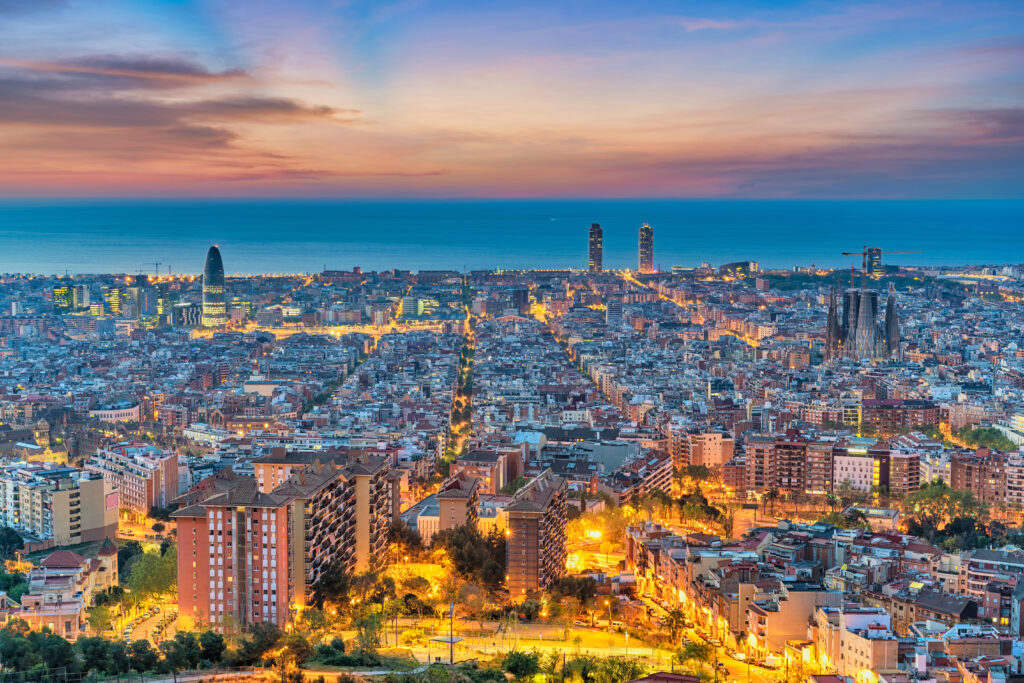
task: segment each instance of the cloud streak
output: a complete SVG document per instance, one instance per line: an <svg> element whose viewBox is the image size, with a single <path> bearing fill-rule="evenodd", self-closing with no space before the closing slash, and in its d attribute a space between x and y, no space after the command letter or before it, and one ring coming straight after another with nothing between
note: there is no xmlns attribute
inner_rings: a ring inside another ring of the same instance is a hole
<svg viewBox="0 0 1024 683"><path fill-rule="evenodd" d="M1010 2L961 3L932 0L898 7L877 3L834 6L798 2L774 8L758 3L692 3L681 16L675 3L653 1L638 8L594 0L584 21L557 3L525 1L514 6L405 2L386 8L313 0L287 4L211 5L208 12L153 2L124 7L42 2L37 9L0 1L0 194L315 194L337 196L905 196L909 197L1020 196L1024 159L1024 94L1018 86L1024 67L1024 10Z"/></svg>

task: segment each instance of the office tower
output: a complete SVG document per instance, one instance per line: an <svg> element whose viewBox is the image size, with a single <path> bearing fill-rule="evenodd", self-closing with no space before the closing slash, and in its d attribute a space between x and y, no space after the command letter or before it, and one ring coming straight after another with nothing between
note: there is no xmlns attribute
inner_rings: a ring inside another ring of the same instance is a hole
<svg viewBox="0 0 1024 683"><path fill-rule="evenodd" d="M879 277L884 274L884 267L882 264L882 252L881 248L873 247L866 250L867 258L867 270L868 274L874 277Z"/></svg>
<svg viewBox="0 0 1024 683"><path fill-rule="evenodd" d="M73 304L76 309L86 309L90 307L90 290L88 285L82 284L74 286L73 299Z"/></svg>
<svg viewBox="0 0 1024 683"><path fill-rule="evenodd" d="M530 310L530 296L529 289L525 287L516 287L511 292L511 298L513 307L523 314L528 314Z"/></svg>
<svg viewBox="0 0 1024 683"><path fill-rule="evenodd" d="M208 251L206 258L203 279L203 302L202 323L203 327L223 327L227 321L224 285L224 271L222 259L217 245L212 245Z"/></svg>
<svg viewBox="0 0 1024 683"><path fill-rule="evenodd" d="M642 273L650 273L654 271L653 246L653 228L647 223L643 223L639 230L638 255L638 270Z"/></svg>
<svg viewBox="0 0 1024 683"><path fill-rule="evenodd" d="M58 285L53 288L53 305L56 312L61 313L69 312L74 308L73 295L73 287L69 285Z"/></svg>
<svg viewBox="0 0 1024 683"><path fill-rule="evenodd" d="M603 270L603 231L601 225L597 223L593 223L590 228L589 233L589 250L588 267L590 272L598 272Z"/></svg>
<svg viewBox="0 0 1024 683"><path fill-rule="evenodd" d="M512 598L519 599L527 592L545 587L565 574L566 564L566 536L565 532L567 507L566 496L567 484L564 478L555 476L549 468L525 485L515 493L513 500L506 508L508 522L506 551L507 587Z"/></svg>
<svg viewBox="0 0 1024 683"><path fill-rule="evenodd" d="M606 302L606 325L610 327L616 327L620 325L623 315L623 301L610 299Z"/></svg>
<svg viewBox="0 0 1024 683"><path fill-rule="evenodd" d="M887 302L885 320L885 335L886 353L889 358L898 355L899 351L900 337L898 314L896 308L896 301L894 287L890 284Z"/></svg>
<svg viewBox="0 0 1024 683"><path fill-rule="evenodd" d="M837 307L836 293L834 288L831 288L829 296L829 306L827 315L825 335L825 360L831 360L837 358L842 344L842 331L839 319Z"/></svg>
<svg viewBox="0 0 1024 683"><path fill-rule="evenodd" d="M110 311L111 315L116 316L120 316L122 311L122 303L124 294L122 288L118 286L107 287L105 299L107 304L106 308Z"/></svg>

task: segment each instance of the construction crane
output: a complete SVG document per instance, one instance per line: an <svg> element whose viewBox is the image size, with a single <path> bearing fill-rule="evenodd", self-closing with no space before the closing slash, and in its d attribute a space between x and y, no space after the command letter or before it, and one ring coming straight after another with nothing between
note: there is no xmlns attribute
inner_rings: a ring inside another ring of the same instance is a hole
<svg viewBox="0 0 1024 683"><path fill-rule="evenodd" d="M866 285L867 267L867 260L869 256L877 255L877 256L897 254L919 254L924 252L921 250L894 250L884 251L879 248L870 248L864 245L861 252L842 252L842 256L854 256L858 255L862 256L862 287Z"/></svg>
<svg viewBox="0 0 1024 683"><path fill-rule="evenodd" d="M144 266L153 265L154 267L154 273L158 278L160 273L160 268L161 262L148 262L142 265L146 265Z"/></svg>

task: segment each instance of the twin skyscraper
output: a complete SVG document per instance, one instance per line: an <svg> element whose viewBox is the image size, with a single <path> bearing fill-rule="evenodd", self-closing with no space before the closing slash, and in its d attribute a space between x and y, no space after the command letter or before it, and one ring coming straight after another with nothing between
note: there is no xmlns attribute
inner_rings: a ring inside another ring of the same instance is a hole
<svg viewBox="0 0 1024 683"><path fill-rule="evenodd" d="M643 223L639 229L638 248L638 272L643 273L654 273L653 246L653 228L647 223ZM598 272L603 270L603 229L599 223L593 223L589 229L588 269L592 272Z"/></svg>

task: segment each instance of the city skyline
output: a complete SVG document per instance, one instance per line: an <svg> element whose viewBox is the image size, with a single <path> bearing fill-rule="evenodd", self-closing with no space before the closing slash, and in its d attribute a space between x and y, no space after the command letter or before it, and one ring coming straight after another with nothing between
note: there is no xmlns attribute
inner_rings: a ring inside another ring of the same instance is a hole
<svg viewBox="0 0 1024 683"><path fill-rule="evenodd" d="M456 2L342 4L313 0L284 5L216 2L15 2L0 4L0 125L5 153L0 161L0 196L32 196L689 197L1021 197L1021 145L1022 7L1011 2L834 3L787 2L769 6L753 3L523 3L503 8Z"/></svg>

